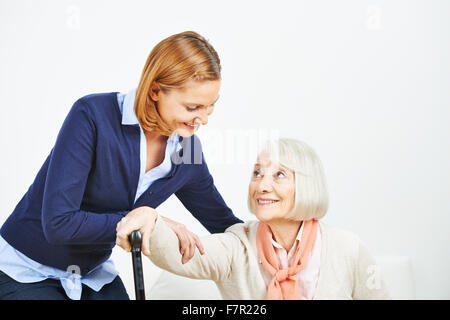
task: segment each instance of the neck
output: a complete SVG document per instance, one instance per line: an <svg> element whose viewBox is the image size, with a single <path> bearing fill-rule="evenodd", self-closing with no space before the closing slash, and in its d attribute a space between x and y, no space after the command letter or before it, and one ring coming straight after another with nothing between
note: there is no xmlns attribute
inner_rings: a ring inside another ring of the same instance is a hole
<svg viewBox="0 0 450 320"><path fill-rule="evenodd" d="M279 220L267 222L272 232L274 240L279 244L287 251L291 249L295 243L296 238L301 227L303 221L295 221L284 219Z"/></svg>
<svg viewBox="0 0 450 320"><path fill-rule="evenodd" d="M154 131L146 131L145 134L147 141L166 141L168 138L168 136L165 136Z"/></svg>

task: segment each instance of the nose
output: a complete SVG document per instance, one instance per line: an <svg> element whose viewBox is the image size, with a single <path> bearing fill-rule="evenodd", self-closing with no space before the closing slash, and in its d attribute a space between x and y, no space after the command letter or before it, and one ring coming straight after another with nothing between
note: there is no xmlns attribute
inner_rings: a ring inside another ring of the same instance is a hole
<svg viewBox="0 0 450 320"><path fill-rule="evenodd" d="M208 117L212 112L213 111L209 111L208 108L206 108L202 110L201 111L198 115L199 116L195 119L195 123L199 123L203 125L206 125L208 122Z"/></svg>
<svg viewBox="0 0 450 320"><path fill-rule="evenodd" d="M261 193L267 193L272 191L272 179L269 175L265 175L260 181L258 185L258 192Z"/></svg>

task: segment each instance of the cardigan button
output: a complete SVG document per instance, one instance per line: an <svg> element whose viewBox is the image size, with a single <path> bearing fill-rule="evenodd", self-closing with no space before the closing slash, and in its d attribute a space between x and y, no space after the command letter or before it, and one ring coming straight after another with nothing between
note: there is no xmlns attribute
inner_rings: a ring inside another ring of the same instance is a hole
<svg viewBox="0 0 450 320"><path fill-rule="evenodd" d="M153 193L153 191L149 191L149 194L152 195Z"/></svg>

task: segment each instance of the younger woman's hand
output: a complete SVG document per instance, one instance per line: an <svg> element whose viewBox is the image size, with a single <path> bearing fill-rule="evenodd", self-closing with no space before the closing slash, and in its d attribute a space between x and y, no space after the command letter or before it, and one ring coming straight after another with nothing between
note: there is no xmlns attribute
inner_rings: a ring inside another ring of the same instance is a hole
<svg viewBox="0 0 450 320"><path fill-rule="evenodd" d="M158 215L155 209L148 207L144 206L135 209L129 212L125 217L121 219L116 228L116 244L125 250L129 252L131 251L131 245L128 238L131 233L136 230L140 231L142 238L142 243L141 248L143 255L150 256L149 245L151 232L152 232Z"/></svg>

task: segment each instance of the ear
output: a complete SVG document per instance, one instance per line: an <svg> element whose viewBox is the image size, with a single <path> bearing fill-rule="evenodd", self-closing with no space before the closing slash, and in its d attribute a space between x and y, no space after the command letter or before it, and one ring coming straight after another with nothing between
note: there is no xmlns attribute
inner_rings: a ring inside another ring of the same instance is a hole
<svg viewBox="0 0 450 320"><path fill-rule="evenodd" d="M150 96L153 101L157 101L161 98L160 97L162 91L159 85L156 81L153 81L153 82L150 87L149 92Z"/></svg>

